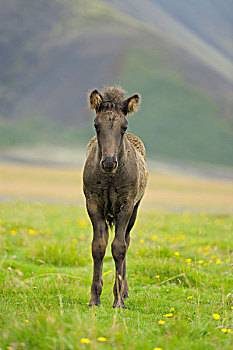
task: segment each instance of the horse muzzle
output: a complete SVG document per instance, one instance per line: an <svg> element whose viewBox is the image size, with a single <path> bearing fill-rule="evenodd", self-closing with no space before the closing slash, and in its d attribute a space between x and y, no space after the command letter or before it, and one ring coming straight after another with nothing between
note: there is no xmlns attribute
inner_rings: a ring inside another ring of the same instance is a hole
<svg viewBox="0 0 233 350"><path fill-rule="evenodd" d="M104 173L111 174L115 172L118 166L118 162L117 161L116 156L110 157L103 156L100 162L100 165L101 169Z"/></svg>

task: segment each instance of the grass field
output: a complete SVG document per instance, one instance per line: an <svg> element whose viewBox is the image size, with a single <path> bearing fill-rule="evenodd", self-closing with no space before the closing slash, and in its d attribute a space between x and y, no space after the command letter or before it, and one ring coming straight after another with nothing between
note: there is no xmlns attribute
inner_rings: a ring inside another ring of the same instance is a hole
<svg viewBox="0 0 233 350"><path fill-rule="evenodd" d="M232 349L233 283L232 271L233 257L233 225L232 206L233 186L230 181L219 181L171 174L151 173L147 191L136 225L133 230L130 248L128 252L128 279L131 297L126 302L127 310L112 310L113 297L114 267L109 244L104 263L104 285L100 308L89 309L87 304L89 300L92 271L91 245L92 229L85 210L81 187L81 173L79 169L57 168L0 164L0 193L2 202L0 206L0 350L37 349L151 349ZM110 243L114 233L110 232Z"/></svg>
<svg viewBox="0 0 233 350"><path fill-rule="evenodd" d="M24 202L0 203L0 251L1 255L0 268L0 349L8 349L157 349L232 349L232 327L233 305L232 287L233 217L228 215L191 214L187 211L180 214L173 214L151 211L140 211L136 226L133 230L131 244L128 254L128 277L131 297L126 301L127 311L112 309L113 295L114 267L109 244L104 263L104 284L101 307L89 309L87 305L90 295L90 286L92 274L91 243L91 227L84 209L71 205L28 204Z"/></svg>

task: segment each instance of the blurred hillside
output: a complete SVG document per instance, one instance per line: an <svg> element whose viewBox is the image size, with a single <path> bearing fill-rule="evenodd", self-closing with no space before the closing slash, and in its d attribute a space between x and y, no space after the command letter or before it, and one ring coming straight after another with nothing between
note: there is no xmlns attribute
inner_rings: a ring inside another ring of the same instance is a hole
<svg viewBox="0 0 233 350"><path fill-rule="evenodd" d="M91 113L88 111L86 99L87 91L93 88L101 89L105 85L119 84L131 93L138 91L142 94L143 100L140 111L130 118L130 130L142 138L146 144L149 156L153 158L188 162L192 161L233 166L232 148L233 114L232 92L233 94L232 2L216 0L199 1L171 0L145 0L142 5L141 1L53 0L40 0L36 1L24 0L0 0L0 144L1 148L39 143L45 143L74 146L85 145L93 133Z"/></svg>

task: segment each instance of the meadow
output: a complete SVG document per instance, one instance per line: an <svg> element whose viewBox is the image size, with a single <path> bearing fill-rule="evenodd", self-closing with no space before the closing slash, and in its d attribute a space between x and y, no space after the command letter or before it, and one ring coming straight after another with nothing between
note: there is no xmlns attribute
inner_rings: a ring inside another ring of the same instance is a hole
<svg viewBox="0 0 233 350"><path fill-rule="evenodd" d="M113 299L114 265L110 249L110 245L114 232L110 232L109 244L104 261L103 276L104 284L100 307L88 308L92 271L91 245L92 235L91 226L81 199L74 191L75 186L75 169L53 169L25 168L7 165L1 173L2 190L6 201L0 204L0 350L37 349L164 349L232 349L233 283L232 272L233 254L233 218L229 211L231 187L229 183L225 183L181 177L168 177L157 174L151 176L150 190L139 213L136 225L132 231L131 242L127 257L130 298L126 300L126 310L112 308ZM167 204L179 199L177 192L181 195L179 210L171 212L165 210ZM219 195L225 204L217 214L217 208L210 205ZM188 194L200 191L201 208L198 212L197 198L190 199ZM159 208L151 208L153 193L158 195ZM28 191L28 198L22 198L22 193ZM153 176L160 181L156 188ZM19 199L11 195L14 188ZM165 181L171 184L165 192ZM208 191L217 197L208 198ZM55 203L48 203L52 196Z"/></svg>

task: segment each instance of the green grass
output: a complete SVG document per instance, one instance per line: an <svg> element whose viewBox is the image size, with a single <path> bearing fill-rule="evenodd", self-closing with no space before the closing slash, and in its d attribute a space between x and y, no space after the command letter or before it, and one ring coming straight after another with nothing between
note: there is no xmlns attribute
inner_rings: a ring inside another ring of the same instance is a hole
<svg viewBox="0 0 233 350"><path fill-rule="evenodd" d="M187 212L176 214L140 211L136 226L133 230L131 243L128 253L128 278L131 298L126 301L127 311L112 309L113 296L112 291L114 276L114 267L109 244L104 263L104 284L100 308L89 309L87 305L90 297L90 288L92 273L91 242L91 226L83 208L65 205L32 204L20 202L0 204L0 287L0 349L7 349L152 349L157 346L163 349L232 349L232 332L224 334L220 328L232 328L233 303L232 296L232 284L233 220L232 216L209 216L204 213L194 215ZM91 344L80 344L82 337L90 340ZM220 314L220 320L213 320L212 313ZM174 307L173 316L167 319L164 315L171 312ZM102 343L96 339L101 336L107 339ZM158 320L165 320L165 325L159 325ZM186 262L187 258L192 259L191 263ZM114 238L111 232L110 241Z"/></svg>
<svg viewBox="0 0 233 350"><path fill-rule="evenodd" d="M89 125L81 128L80 127L66 126L53 122L55 121L48 120L38 115L26 117L19 121L5 119L0 117L0 148L7 148L17 146L29 146L35 144L60 144L66 146L86 146L90 139L94 134L94 128Z"/></svg>

